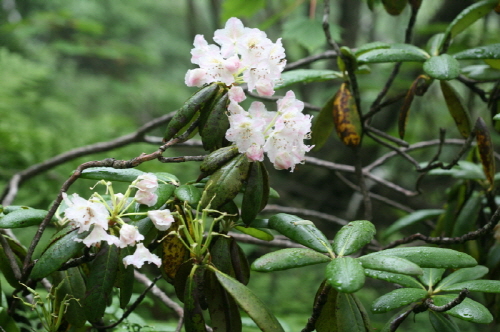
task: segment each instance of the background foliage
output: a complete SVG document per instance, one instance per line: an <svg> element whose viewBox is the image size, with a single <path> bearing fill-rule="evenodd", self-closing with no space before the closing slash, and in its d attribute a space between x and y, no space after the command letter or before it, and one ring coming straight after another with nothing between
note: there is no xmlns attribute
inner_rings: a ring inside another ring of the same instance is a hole
<svg viewBox="0 0 500 332"><path fill-rule="evenodd" d="M130 132L150 120L177 109L194 91L183 84L185 71L191 67L189 53L195 33L210 36L230 17L237 16L250 26L265 30L271 39L282 37L289 63L328 50L321 24L323 9L322 2L297 0L259 1L220 0L156 1L3 0L0 15L0 167L0 185L4 188L15 173L76 147L112 139ZM271 170L271 184L281 195L269 203L318 211L347 221L363 218L362 197L330 170L305 163L292 174ZM379 1L331 0L330 31L339 44L355 48L372 41L402 42L410 12L408 5L399 17L388 15ZM293 331L300 329L310 314L313 295L322 279L323 267L313 266L291 272L287 271L270 274L254 274L249 285ZM447 128L447 137L460 137L437 85L435 83L424 97L414 100L404 140L411 143L439 138L439 128ZM23 183L15 203L47 209L60 186L74 168L90 157L84 157L45 172ZM431 35L443 31L459 12L474 2L466 0L425 1L416 23L414 44L424 49ZM448 190L456 181L450 177L425 176L418 184L422 194L401 199L401 194L385 187L374 187L373 192L402 203L411 210L445 208ZM500 42L498 15L492 13L475 23L455 39L449 50L451 54L473 47ZM299 99L316 106L307 111L314 115L341 85L339 80L292 85ZM392 69L392 64L371 65L371 72L359 78L364 110L369 108ZM377 169L379 175L412 191L419 176L411 165L400 160L392 160ZM332 135L323 149L309 154L327 161L351 165L355 162L355 154ZM409 212L373 200L373 223L381 230ZM396 137L398 132L396 121L402 101L390 106L373 118L370 125ZM421 70L421 64L405 63L387 97L393 97L406 92ZM174 164L144 165L140 170L173 172L183 181L194 180L198 174L198 165L187 163L179 175ZM485 104L463 85L455 85L474 117L490 118ZM137 151L150 151L154 146L142 143L109 152L92 155L91 159L110 157L125 159L137 155ZM415 232L430 233L436 224L428 222L415 224L378 240L383 244ZM388 150L365 137L361 164L367 165ZM152 297L137 311L149 326L165 320L156 309ZM365 303L370 303L384 291L385 283L371 280L360 296ZM331 239L341 226L312 216L308 216ZM335 59L329 58L314 63L310 69L338 69ZM244 249L252 261L269 249L245 244ZM182 147L167 153L171 155L202 154L202 150L194 147ZM407 324L404 330L425 331L429 329L417 314L417 324ZM84 196L93 181L84 180L77 183L73 189ZM435 154L426 150L411 155L426 162ZM372 317L375 327L379 326L391 316L387 314ZM460 150L458 146L443 152L442 159L450 159ZM35 229L15 235L28 242ZM480 75L498 75L495 71L480 71ZM498 142L498 135L492 131L493 142ZM467 325L464 330L484 328ZM375 5L372 12L367 3ZM470 60L471 65L483 64Z"/></svg>

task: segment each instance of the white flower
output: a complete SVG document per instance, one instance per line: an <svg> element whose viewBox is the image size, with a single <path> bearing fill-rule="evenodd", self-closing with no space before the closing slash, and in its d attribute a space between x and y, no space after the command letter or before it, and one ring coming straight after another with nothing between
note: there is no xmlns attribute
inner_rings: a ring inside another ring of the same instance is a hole
<svg viewBox="0 0 500 332"><path fill-rule="evenodd" d="M158 195L154 193L149 191L143 190L138 190L135 195L135 199L138 203L146 205L150 207L156 204L158 199Z"/></svg>
<svg viewBox="0 0 500 332"><path fill-rule="evenodd" d="M146 173L137 177L138 178L134 181L135 187L139 189L139 190L143 190L153 192L157 190L158 186L158 182L157 178L154 174L150 173Z"/></svg>
<svg viewBox="0 0 500 332"><path fill-rule="evenodd" d="M127 224L125 224L121 226L120 231L120 235L119 248L123 248L130 245L131 246L135 245L135 243L144 240L144 236L138 231L137 227Z"/></svg>
<svg viewBox="0 0 500 332"><path fill-rule="evenodd" d="M221 46L209 44L202 35L197 35L193 43L194 47L191 51L191 63L198 64L199 68L187 71L185 82L188 86L201 86L207 83L216 82L222 82L229 86L235 83L247 82L249 91L256 90L258 94L266 96L273 95L275 83L279 80L285 65L285 52L280 39L274 44L262 30L244 27L242 22L238 19L233 17L227 21L224 29L215 30L213 40Z"/></svg>
<svg viewBox="0 0 500 332"><path fill-rule="evenodd" d="M152 206L156 204L158 197L155 192L158 188L158 182L157 178L154 174L150 173L145 174L141 175L132 183L138 190L134 198L138 203L143 204L148 206Z"/></svg>
<svg viewBox="0 0 500 332"><path fill-rule="evenodd" d="M118 238L112 235L108 234L104 228L98 225L94 225L93 229L86 238L82 240L80 239L75 239L76 242L82 242L88 247L89 247L95 244L102 243L100 242L105 241L110 245L119 245L120 241Z"/></svg>
<svg viewBox="0 0 500 332"><path fill-rule="evenodd" d="M133 255L129 255L123 258L123 263L126 267L129 265L133 265L138 268L141 268L145 262L149 262L155 264L159 267L161 264L161 259L156 255L151 253L142 243L137 243L136 250Z"/></svg>
<svg viewBox="0 0 500 332"><path fill-rule="evenodd" d="M160 210L148 211L148 216L152 221L157 229L161 231L165 231L169 229L174 222L175 220L169 209L163 209L165 210Z"/></svg>
<svg viewBox="0 0 500 332"><path fill-rule="evenodd" d="M108 227L108 217L110 216L109 212L104 204L99 202L93 202L82 198L76 193L70 196L63 192L63 197L65 202L68 206L64 212L66 217L75 224L75 226L79 228L78 233L81 233L89 230L91 225L97 225L106 230Z"/></svg>
<svg viewBox="0 0 500 332"><path fill-rule="evenodd" d="M294 170L296 164L302 163L305 158L305 153L311 150L313 146L304 145L304 139L309 138L312 116L301 113L305 103L296 99L293 92L289 91L283 99L277 100L278 112L269 112L261 102L254 102L247 112L238 105L239 109L234 105L229 116L230 127L226 133L226 139L236 144L240 153L245 153L250 161L262 161L265 151L276 169L289 169Z"/></svg>

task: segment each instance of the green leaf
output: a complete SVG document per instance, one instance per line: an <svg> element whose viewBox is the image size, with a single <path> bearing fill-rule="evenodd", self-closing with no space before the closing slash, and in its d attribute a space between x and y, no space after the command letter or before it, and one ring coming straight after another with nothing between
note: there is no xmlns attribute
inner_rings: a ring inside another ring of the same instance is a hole
<svg viewBox="0 0 500 332"><path fill-rule="evenodd" d="M263 200L267 202L269 189L269 185L267 180L267 173L261 162L251 162L247 182L241 206L241 220L248 226L256 217L265 205L263 204Z"/></svg>
<svg viewBox="0 0 500 332"><path fill-rule="evenodd" d="M439 268L427 268L423 269L423 275L419 276L419 280L425 285L429 288L433 288L441 279L445 271L445 269Z"/></svg>
<svg viewBox="0 0 500 332"><path fill-rule="evenodd" d="M18 209L0 218L0 228L22 228L40 224L48 213L49 212L45 210L33 209ZM52 220L56 220L54 217Z"/></svg>
<svg viewBox="0 0 500 332"><path fill-rule="evenodd" d="M493 321L493 317L489 311L481 304L475 301L468 298L465 298L463 302L449 310L445 312L450 315L461 319L470 322L487 324ZM449 295L441 295L433 296L432 299L435 305L440 306L446 305L454 300L459 294L451 294Z"/></svg>
<svg viewBox="0 0 500 332"><path fill-rule="evenodd" d="M465 161L459 161L458 165L449 170L437 169L432 170L427 174L434 175L450 175L455 178L459 179L470 180L485 180L486 178L480 165L471 162Z"/></svg>
<svg viewBox="0 0 500 332"><path fill-rule="evenodd" d="M496 43L498 44L493 44L485 46L469 49L460 52L453 55L456 59L461 60L485 59L500 59L500 43Z"/></svg>
<svg viewBox="0 0 500 332"><path fill-rule="evenodd" d="M340 256L350 255L356 252L372 240L376 232L374 225L370 222L366 220L358 220L350 222L342 227L336 235L332 247L334 252Z"/></svg>
<svg viewBox="0 0 500 332"><path fill-rule="evenodd" d="M266 241L272 241L274 238L273 234L270 233L266 230L252 227L236 226L235 229L243 233L251 236L258 239Z"/></svg>
<svg viewBox="0 0 500 332"><path fill-rule="evenodd" d="M460 332L460 330L456 324L448 317L448 315L430 310L429 311L429 317L431 324L436 332Z"/></svg>
<svg viewBox="0 0 500 332"><path fill-rule="evenodd" d="M381 313L389 311L412 303L420 301L426 298L428 294L426 290L418 288L401 288L392 291L380 297L373 302L371 310L375 313Z"/></svg>
<svg viewBox="0 0 500 332"><path fill-rule="evenodd" d="M399 257L395 257L382 255L376 256L363 256L358 258L362 265L366 269L370 269L390 272L403 274L408 275L419 275L423 273L422 269L416 264L405 259Z"/></svg>
<svg viewBox="0 0 500 332"><path fill-rule="evenodd" d="M111 302L111 298L113 295L112 290L117 273L118 267L119 250L117 246L113 245L109 245L105 242L103 242L100 249L95 258L90 264L89 273L87 280L87 292L83 302L83 306L87 319L92 322L97 322L103 317L107 304Z"/></svg>
<svg viewBox="0 0 500 332"><path fill-rule="evenodd" d="M214 151L205 157L203 161L200 165L200 169L204 174L209 175L213 173L220 168L230 160L240 153L236 145L230 145L232 146L224 147Z"/></svg>
<svg viewBox="0 0 500 332"><path fill-rule="evenodd" d="M13 316L9 315L7 306L4 306L0 307L0 325L5 331L14 332L19 332L21 331L17 323L12 317Z"/></svg>
<svg viewBox="0 0 500 332"><path fill-rule="evenodd" d="M174 192L175 195L179 200L187 202L191 207L196 207L202 195L201 191L193 185L182 185L178 187L177 187Z"/></svg>
<svg viewBox="0 0 500 332"><path fill-rule="evenodd" d="M287 71L282 73L280 83L275 89L281 89L289 86L296 83L301 83L305 84L313 82L319 82L332 80L344 77L341 72L337 71L322 69L297 69L295 70Z"/></svg>
<svg viewBox="0 0 500 332"><path fill-rule="evenodd" d="M80 178L86 179L97 180L115 181L124 182L131 182L137 179L138 176L145 174L145 172L133 168L125 169L117 169L110 167L94 167L92 168L88 168L82 171Z"/></svg>
<svg viewBox="0 0 500 332"><path fill-rule="evenodd" d="M225 290L220 284L212 271L208 271L205 275L204 287L206 298L211 300L207 301L210 318L210 325L214 331L227 332L242 332L242 322L238 306L234 300Z"/></svg>
<svg viewBox="0 0 500 332"><path fill-rule="evenodd" d="M214 101L209 110L203 109L200 119L206 118L206 121L200 121L199 126L199 132L202 139L203 148L208 151L213 151L220 148L224 145L225 135L230 126L227 114L227 107L229 103L227 89L221 89L223 94L222 97ZM203 112L209 112L205 117Z"/></svg>
<svg viewBox="0 0 500 332"><path fill-rule="evenodd" d="M421 284L414 278L407 275L382 271L377 270L365 269L365 275L369 277L386 281L392 283L398 284L405 287L420 288L424 289L424 286Z"/></svg>
<svg viewBox="0 0 500 332"><path fill-rule="evenodd" d="M326 103L322 108L319 113L316 117L312 125L311 135L312 143L314 146L314 150L318 150L325 144L331 133L334 128L333 111L333 105L336 94L334 94Z"/></svg>
<svg viewBox="0 0 500 332"><path fill-rule="evenodd" d="M125 265L121 263L126 256L133 254L133 247L128 246L124 248L120 248L119 255L119 259L117 275L115 285L120 291L119 297L120 303L120 308L125 309L130 301L133 294L133 287L129 287L134 283L134 266L129 264L126 268Z"/></svg>
<svg viewBox="0 0 500 332"><path fill-rule="evenodd" d="M369 322L367 322L363 314L358 306L360 303L356 301L353 294L347 294L340 292L337 296L337 310L336 314L337 320L337 331L339 332L343 331L358 332L368 332L373 330L368 326Z"/></svg>
<svg viewBox="0 0 500 332"><path fill-rule="evenodd" d="M276 230L290 239L305 246L320 252L329 252L330 249L328 240L324 234L319 230L316 227L311 221L303 219L294 215L284 213L280 213L269 218L269 228Z"/></svg>
<svg viewBox="0 0 500 332"><path fill-rule="evenodd" d="M488 65L471 65L462 68L462 74L472 79L479 80L496 80L500 79L500 70L495 69Z"/></svg>
<svg viewBox="0 0 500 332"><path fill-rule="evenodd" d="M426 61L429 57L426 52L422 50L415 47L416 48L393 48L377 49L363 53L357 57L358 63L375 63L398 62L422 62Z"/></svg>
<svg viewBox="0 0 500 332"><path fill-rule="evenodd" d="M452 39L461 32L472 25L473 23L487 14L493 9L498 2L497 0L485 0L473 4L462 11L450 24L445 32L445 36L444 40Z"/></svg>
<svg viewBox="0 0 500 332"><path fill-rule="evenodd" d="M500 293L500 280L468 280L470 281L459 282L461 283L456 283L443 287L439 287L443 291L460 291L466 287L469 291L473 291L489 293Z"/></svg>
<svg viewBox="0 0 500 332"><path fill-rule="evenodd" d="M31 272L30 278L35 279L40 279L46 277L51 273L58 270L62 265L75 256L86 246L81 242L76 242L75 239L81 239L87 236L89 232L85 232L78 234L76 230L74 230L69 232L54 242L51 242L49 247L43 252L41 256L36 262Z"/></svg>
<svg viewBox="0 0 500 332"><path fill-rule="evenodd" d="M337 291L344 293L351 293L355 292L363 287L365 279L364 269L359 261L351 257L337 257L330 262L326 268L325 274L328 281Z"/></svg>
<svg viewBox="0 0 500 332"><path fill-rule="evenodd" d="M452 85L445 81L440 81L440 87L447 106L448 110L450 114L453 118L458 129L461 135L465 138L469 137L471 130L471 121L469 112L467 107L463 101L459 94Z"/></svg>
<svg viewBox="0 0 500 332"><path fill-rule="evenodd" d="M437 292L442 289L445 289L451 285L465 281L478 279L482 277L488 273L488 268L482 265L478 265L470 268L463 268L456 271L452 273L446 277L440 282L435 290Z"/></svg>
<svg viewBox="0 0 500 332"><path fill-rule="evenodd" d="M483 194L479 192L474 192L465 203L460 212L455 222L452 234L453 237L461 236L474 229L474 221L477 219L482 208L482 204Z"/></svg>
<svg viewBox="0 0 500 332"><path fill-rule="evenodd" d="M251 267L253 270L261 272L269 272L294 268L310 265L328 262L331 261L331 258L311 249L301 248L287 248L268 253L260 257L254 261Z"/></svg>
<svg viewBox="0 0 500 332"><path fill-rule="evenodd" d="M85 314L81 305L78 301L82 299L85 295L86 287L83 277L78 267L74 267L64 271L54 274L54 280L53 284L56 286L56 296L59 302L61 301L67 296L66 300L69 300L69 304L64 315L65 319L72 325L76 327L83 327L86 322Z"/></svg>
<svg viewBox="0 0 500 332"><path fill-rule="evenodd" d="M198 265L194 265L187 279L184 292L184 323L186 332L206 332L206 328L200 301L203 297L202 291L203 277L205 270L203 266Z"/></svg>
<svg viewBox="0 0 500 332"><path fill-rule="evenodd" d="M246 155L241 154L231 160L221 168L212 174L205 187L205 194L201 204L204 208L209 204L212 209L216 209L233 199L239 192L248 176L248 170L250 164Z"/></svg>
<svg viewBox="0 0 500 332"><path fill-rule="evenodd" d="M399 219L389 226L383 233L383 237L386 238L396 232L406 227L427 219L435 217L440 215L445 211L442 209L424 209L422 210L418 210L407 215Z"/></svg>
<svg viewBox="0 0 500 332"><path fill-rule="evenodd" d="M220 283L224 288L233 298L238 304L258 326L263 332L285 332L276 318L259 298L248 288L236 280L212 267L211 267Z"/></svg>
<svg viewBox="0 0 500 332"><path fill-rule="evenodd" d="M460 74L460 65L456 59L450 55L446 54L442 54L437 56L433 56L423 63L423 69L430 77L441 80L449 80L457 78Z"/></svg>
<svg viewBox="0 0 500 332"><path fill-rule="evenodd" d="M152 174L156 175L157 178L159 182L163 182L166 184L172 184L176 186L177 186L180 184L180 180L174 175L170 173L164 172L155 172Z"/></svg>
<svg viewBox="0 0 500 332"><path fill-rule="evenodd" d="M372 42L362 45L355 50L354 54L358 57L362 54L373 50L382 49L387 49L391 48L391 44L383 42L377 41L373 42Z"/></svg>
<svg viewBox="0 0 500 332"><path fill-rule="evenodd" d="M404 258L415 263L421 267L434 268L456 268L477 266L476 260L470 255L450 249L431 247L404 247L402 248L398 248L388 249L364 256L366 257L373 255L389 255Z"/></svg>
<svg viewBox="0 0 500 332"><path fill-rule="evenodd" d="M318 332L339 332L337 325L338 319L341 318L337 316L338 311L337 309L338 307L337 302L339 293L333 288L329 288L327 296L326 301L323 306L318 318L315 324L315 330ZM317 292L317 294L324 290L325 282L323 282ZM313 305L317 306L317 297Z"/></svg>

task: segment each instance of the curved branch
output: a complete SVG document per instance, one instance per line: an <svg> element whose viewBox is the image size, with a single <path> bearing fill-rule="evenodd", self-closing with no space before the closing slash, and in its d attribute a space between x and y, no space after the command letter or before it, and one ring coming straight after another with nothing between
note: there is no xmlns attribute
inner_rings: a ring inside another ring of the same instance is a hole
<svg viewBox="0 0 500 332"><path fill-rule="evenodd" d="M145 134L150 131L169 121L174 116L173 112L155 119L145 124L136 131L107 142L101 142L77 148L58 155L43 162L33 165L26 169L18 173L13 176L4 190L0 199L3 205L7 206L11 204L15 198L20 184L26 180L41 173L64 163L86 155L113 150L117 148L125 146L132 143L144 142Z"/></svg>

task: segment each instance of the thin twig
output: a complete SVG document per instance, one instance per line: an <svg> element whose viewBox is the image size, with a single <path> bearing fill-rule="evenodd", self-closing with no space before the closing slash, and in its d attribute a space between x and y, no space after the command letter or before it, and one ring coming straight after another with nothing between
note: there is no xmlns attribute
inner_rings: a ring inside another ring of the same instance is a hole
<svg viewBox="0 0 500 332"><path fill-rule="evenodd" d="M482 236L483 236L493 229L500 219L500 208L497 208L495 212L487 223L482 227L474 231L470 232L458 237L429 237L420 233L417 233L407 237L392 242L383 248L383 250L386 249L393 248L400 245L409 243L414 241L419 240L432 244L458 244L477 239Z"/></svg>
<svg viewBox="0 0 500 332"><path fill-rule="evenodd" d="M131 314L143 300L149 291L161 277L161 275L158 275L150 284L139 296L122 315L115 323L105 326L101 326L94 324L92 324L94 328L98 329L102 329L104 330L113 328L117 326Z"/></svg>
<svg viewBox="0 0 500 332"><path fill-rule="evenodd" d="M320 293L317 295L312 314L308 321L306 325L301 331L302 332L310 332L315 331L316 325L316 323L321 314L321 312L328 299L328 294L331 288L331 286L327 283L326 282Z"/></svg>
<svg viewBox="0 0 500 332"><path fill-rule="evenodd" d="M464 85L479 96L483 102L487 103L488 99L487 95L485 91L477 87L476 84L477 82L470 79L463 75L458 75L457 80L464 84Z"/></svg>
<svg viewBox="0 0 500 332"><path fill-rule="evenodd" d="M285 237L277 236L271 241L266 241L255 238L249 235L232 232L229 232L229 235L238 241L242 243L254 244L262 246L272 247L291 248L305 248L301 245L289 240Z"/></svg>
<svg viewBox="0 0 500 332"><path fill-rule="evenodd" d="M172 309L181 320L184 314L183 309L179 304L171 299L157 286L153 282L153 286L151 289L151 293L157 297L160 301L168 307ZM140 282L147 286L151 285L152 281L145 275L134 269L134 277Z"/></svg>
<svg viewBox="0 0 500 332"><path fill-rule="evenodd" d="M396 137L390 135L373 127L366 125L365 125L364 129L374 134L390 141L398 145L399 146L405 147L409 147L409 143L403 140Z"/></svg>
<svg viewBox="0 0 500 332"><path fill-rule="evenodd" d="M0 231L0 244L3 249L4 253L7 258L9 262L9 264L13 272L16 279L20 281L22 274L16 260L15 255L7 241L2 233Z"/></svg>
<svg viewBox="0 0 500 332"><path fill-rule="evenodd" d="M374 114L374 110L377 109L383 99L389 90L391 86L399 72L402 62L395 63L395 65L389 77L384 86L375 99L370 108L370 113ZM412 36L418 12L418 8L411 6L411 14L405 33L405 38L404 43L409 44L411 43Z"/></svg>
<svg viewBox="0 0 500 332"><path fill-rule="evenodd" d="M380 144L394 151L415 166L415 167L418 171L420 169L420 165L419 164L416 160L406 153L406 149L401 149L390 144L380 139L372 133L370 132L366 132L367 135L375 141Z"/></svg>
<svg viewBox="0 0 500 332"><path fill-rule="evenodd" d="M390 206L392 206L400 210L410 213L414 211L414 210L409 207L392 200L386 197L370 192L369 191L369 196L373 199L377 200L386 204ZM354 190L360 192L361 190L358 186L353 183L346 178L340 173L335 171L335 175L343 182Z"/></svg>
<svg viewBox="0 0 500 332"><path fill-rule="evenodd" d="M364 219L368 220L372 220L372 205L370 197L370 193L366 183L365 174L364 176L361 155L361 151L359 147L355 149L356 154L355 159L356 157L355 164L356 172L355 172L359 185L360 191L362 195L363 199L364 213Z"/></svg>
<svg viewBox="0 0 500 332"><path fill-rule="evenodd" d="M122 136L107 142L101 142L77 148L58 155L43 162L33 165L26 169L14 175L9 182L1 196L2 204L5 206L11 205L17 193L18 188L21 183L32 177L64 163L83 156L112 150L132 143L143 142L146 133L162 125L167 122L173 117L174 113L170 113L155 119L145 124L136 131L132 133Z"/></svg>
<svg viewBox="0 0 500 332"><path fill-rule="evenodd" d="M319 212L313 210L297 208L281 206L272 204L268 204L262 212L262 213L271 212L281 212L295 214L310 217L316 217L326 221L332 222L342 226L347 224L348 222L341 218L331 215Z"/></svg>
<svg viewBox="0 0 500 332"><path fill-rule="evenodd" d="M328 59L333 59L337 57L337 52L332 50L328 50L324 52L319 54L309 56L288 64L286 66L284 70L285 71L296 69L300 67L305 66L311 63L313 63L319 60Z"/></svg>
<svg viewBox="0 0 500 332"><path fill-rule="evenodd" d="M467 296L469 292L468 289L464 288L466 289L461 290L457 298L442 306L437 306L433 304L433 300L431 298L427 298L424 302L425 306L426 306L430 309L437 312L444 312L449 310L455 307L464 301L464 300Z"/></svg>

